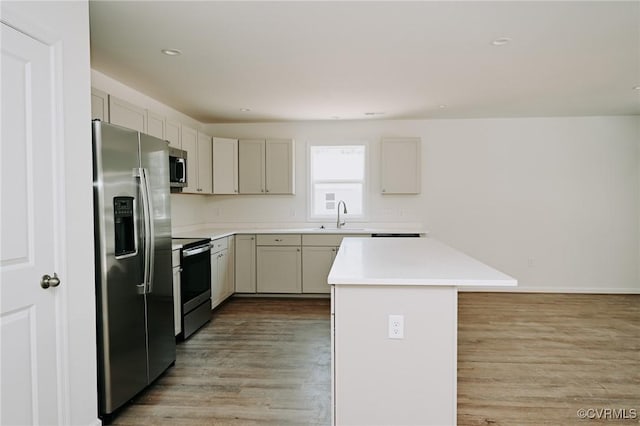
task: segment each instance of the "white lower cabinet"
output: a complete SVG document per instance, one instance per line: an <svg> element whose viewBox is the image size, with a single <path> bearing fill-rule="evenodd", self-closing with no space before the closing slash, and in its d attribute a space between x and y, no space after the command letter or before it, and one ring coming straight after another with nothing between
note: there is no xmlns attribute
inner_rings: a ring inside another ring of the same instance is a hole
<svg viewBox="0 0 640 426"><path fill-rule="evenodd" d="M181 324L181 275L180 250L172 250L172 260L173 282L174 315L174 330L176 336L182 331Z"/></svg>
<svg viewBox="0 0 640 426"><path fill-rule="evenodd" d="M369 234L363 234L359 235L353 234L346 235L340 234L304 234L302 237L302 251L303 278L302 293L317 293L326 294L330 293L330 287L327 281L328 276L343 238L348 237L369 237Z"/></svg>
<svg viewBox="0 0 640 426"><path fill-rule="evenodd" d="M256 293L256 239L254 234L248 235L235 235L235 292L240 293Z"/></svg>
<svg viewBox="0 0 640 426"><path fill-rule="evenodd" d="M230 254L228 237L212 240L211 263L211 293L212 309L216 307L233 293L233 258Z"/></svg>
<svg viewBox="0 0 640 426"><path fill-rule="evenodd" d="M301 293L302 289L302 277L301 246L257 246L257 263L256 267L257 275L257 289L258 293Z"/></svg>
<svg viewBox="0 0 640 426"><path fill-rule="evenodd" d="M302 247L302 251L303 284L302 289L302 293L330 293L330 286L328 285L327 278L337 252L337 247L307 246Z"/></svg>

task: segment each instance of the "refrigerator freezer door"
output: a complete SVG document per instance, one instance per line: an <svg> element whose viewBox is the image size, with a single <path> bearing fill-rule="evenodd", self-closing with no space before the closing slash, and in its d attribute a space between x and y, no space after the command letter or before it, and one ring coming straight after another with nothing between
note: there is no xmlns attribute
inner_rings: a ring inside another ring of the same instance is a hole
<svg viewBox="0 0 640 426"><path fill-rule="evenodd" d="M93 125L94 163L94 198L96 249L96 286L98 325L97 329L98 341L99 400L101 414L109 414L144 388L148 382L145 329L145 298L141 288L143 277L142 266L143 262L142 229L139 184L134 172L139 167L138 142L137 132L95 121ZM121 201L131 199L134 211L133 230L135 234L134 249L115 257L116 228L114 218L114 199L118 209L128 209Z"/></svg>
<svg viewBox="0 0 640 426"><path fill-rule="evenodd" d="M148 354L149 370L149 380L153 381L175 361L175 344L173 310L173 297L171 235L171 220L169 186L169 166L168 143L151 136L140 134L140 144L141 166L146 171L149 193L149 200L151 215L151 233L154 237L152 249L152 261L148 291L146 296L147 306Z"/></svg>

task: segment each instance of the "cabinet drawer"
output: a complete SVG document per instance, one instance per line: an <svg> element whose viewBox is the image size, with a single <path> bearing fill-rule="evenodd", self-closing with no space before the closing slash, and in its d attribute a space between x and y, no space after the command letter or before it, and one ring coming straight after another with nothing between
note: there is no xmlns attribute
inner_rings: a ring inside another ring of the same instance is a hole
<svg viewBox="0 0 640 426"><path fill-rule="evenodd" d="M175 267L180 266L180 251L179 249L177 250L173 250L172 253L172 266Z"/></svg>
<svg viewBox="0 0 640 426"><path fill-rule="evenodd" d="M301 245L301 234L258 234L257 237L256 244L260 246L297 246Z"/></svg>
<svg viewBox="0 0 640 426"><path fill-rule="evenodd" d="M345 235L329 234L320 234L322 235L314 234L306 234L302 236L302 244L305 246L328 246L335 247L339 246L344 236Z"/></svg>
<svg viewBox="0 0 640 426"><path fill-rule="evenodd" d="M228 248L228 241L227 237L216 239L210 242L212 247L211 252L214 253Z"/></svg>
<svg viewBox="0 0 640 426"><path fill-rule="evenodd" d="M304 234L302 237L302 246L326 246L335 247L339 246L344 238L353 237L370 237L370 234Z"/></svg>

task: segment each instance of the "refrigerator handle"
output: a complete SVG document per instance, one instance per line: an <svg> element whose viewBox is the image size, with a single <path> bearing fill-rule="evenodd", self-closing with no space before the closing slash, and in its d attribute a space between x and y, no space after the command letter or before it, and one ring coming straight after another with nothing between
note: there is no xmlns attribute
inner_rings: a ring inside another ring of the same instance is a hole
<svg viewBox="0 0 640 426"><path fill-rule="evenodd" d="M143 285L143 293L147 293L148 289L150 264L151 238L150 219L148 185L146 171L143 167L138 170L138 176L140 180L140 190L142 201L144 237L144 271L142 287Z"/></svg>
<svg viewBox="0 0 640 426"><path fill-rule="evenodd" d="M155 258L155 222L153 216L153 198L151 195L151 189L147 169L143 168L145 178L145 182L147 197L147 207L149 226L149 246L148 257L149 261L147 281L147 292L148 294L152 293L154 280Z"/></svg>

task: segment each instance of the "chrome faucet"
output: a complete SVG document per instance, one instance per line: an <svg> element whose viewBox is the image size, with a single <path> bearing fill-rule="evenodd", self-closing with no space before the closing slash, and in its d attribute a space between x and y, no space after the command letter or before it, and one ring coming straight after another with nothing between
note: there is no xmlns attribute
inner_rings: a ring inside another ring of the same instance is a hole
<svg viewBox="0 0 640 426"><path fill-rule="evenodd" d="M339 229L346 224L346 221L341 222L340 219L340 206L342 203L343 207L343 213L346 214L348 213L346 203L342 200L341 199L338 203L337 208L337 229Z"/></svg>

